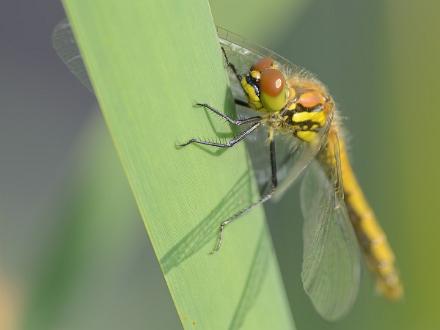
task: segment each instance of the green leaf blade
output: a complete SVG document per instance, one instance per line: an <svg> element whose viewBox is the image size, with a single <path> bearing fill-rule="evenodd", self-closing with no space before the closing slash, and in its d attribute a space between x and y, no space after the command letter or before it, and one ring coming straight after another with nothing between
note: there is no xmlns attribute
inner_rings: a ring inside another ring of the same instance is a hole
<svg viewBox="0 0 440 330"><path fill-rule="evenodd" d="M190 6L184 2L173 3L152 1L129 3L113 0L82 1L66 0L65 6L103 113L152 243L159 260L180 318L185 328L220 329L241 327L251 329L290 329L294 327L261 209L256 209L226 229L224 246L218 254L210 256L219 223L251 200L257 194L243 145L223 153L213 154L204 149L191 146L177 151L175 144L194 136L213 137L232 134L230 127L192 106L196 101L207 102L229 113L233 113L233 104L221 54L208 4L204 1L196 1Z"/></svg>

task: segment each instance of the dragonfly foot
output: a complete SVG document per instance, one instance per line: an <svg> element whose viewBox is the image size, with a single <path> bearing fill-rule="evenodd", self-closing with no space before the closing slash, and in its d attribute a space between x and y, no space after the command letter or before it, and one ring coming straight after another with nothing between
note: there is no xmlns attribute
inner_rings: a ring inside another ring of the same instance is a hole
<svg viewBox="0 0 440 330"><path fill-rule="evenodd" d="M227 223L223 222L220 226L217 241L213 249L209 254L212 255L219 251L222 245L223 241L223 232L225 227Z"/></svg>

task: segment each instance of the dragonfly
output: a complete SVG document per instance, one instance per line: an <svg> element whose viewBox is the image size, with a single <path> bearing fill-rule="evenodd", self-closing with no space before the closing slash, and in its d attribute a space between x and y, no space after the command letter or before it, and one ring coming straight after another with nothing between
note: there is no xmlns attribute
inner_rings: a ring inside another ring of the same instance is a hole
<svg viewBox="0 0 440 330"><path fill-rule="evenodd" d="M260 134L251 144L268 149L267 165L270 165L270 175L259 175L259 181L266 184L259 199L221 223L214 252L222 246L224 230L228 225L253 208L271 199L279 199L297 181L302 178L300 190L301 210L304 218L303 233L303 259L301 277L304 289L318 313L327 320L334 321L347 314L355 302L358 292L361 272L360 261L362 251L368 267L375 277L378 292L390 300L397 300L403 296L403 287L395 263L395 257L384 233L357 180L349 160L341 119L334 100L323 83L312 74L269 49L257 45L240 36L217 26L219 44L224 57L235 102L248 116L237 119L226 115L221 111L206 103L199 103L195 105L226 120L229 124L244 128L237 136L226 142L192 138L178 146L185 147L194 143L220 148L231 148L241 141L251 139L251 135ZM62 20L54 29L52 39L55 50L62 60L77 78L93 93L93 89L69 24L67 20ZM282 157L277 156L276 150L282 150Z"/></svg>

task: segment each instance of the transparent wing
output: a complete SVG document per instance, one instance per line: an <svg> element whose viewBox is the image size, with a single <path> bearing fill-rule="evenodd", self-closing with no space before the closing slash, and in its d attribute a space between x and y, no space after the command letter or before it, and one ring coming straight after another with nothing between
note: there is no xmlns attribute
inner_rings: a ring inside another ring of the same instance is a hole
<svg viewBox="0 0 440 330"><path fill-rule="evenodd" d="M286 72L312 78L314 76L302 68L293 64L283 57L268 49L252 43L236 34L217 26L219 41L229 59L236 67L238 72L246 73L253 64L260 58L269 56L277 62ZM303 143L297 139L291 137L287 139L281 136L276 136L278 171L278 177L280 185L274 197L279 198L296 179L312 160L320 148L322 137L314 145ZM64 19L55 26L52 36L53 45L58 55L74 75L79 79L81 83L93 93L93 89L76 43L68 19ZM268 147L264 142L268 134L263 130L257 130L247 142L249 153L250 151L255 174L262 190L270 179L270 172ZM232 92L235 99L247 100L239 82L230 70L228 70ZM238 116L243 117L256 115L249 110L238 106Z"/></svg>
<svg viewBox="0 0 440 330"><path fill-rule="evenodd" d="M306 70L293 64L283 57L270 50L260 46L252 44L241 37L218 26L217 28L220 44L226 50L228 57L237 68L239 72L247 72L252 64L258 59L265 56L270 56L281 65L288 68L287 72L297 72L303 75L312 76ZM77 45L74 38L70 25L67 19L62 19L55 27L53 31L52 38L53 46L59 56L71 71L89 90L93 92L92 86L89 79ZM245 96L239 83L231 72L231 86L234 91L234 96L241 95L243 100L246 100Z"/></svg>
<svg viewBox="0 0 440 330"><path fill-rule="evenodd" d="M335 320L347 313L355 301L358 291L360 276L360 258L358 244L343 201L343 194L338 193L339 177L337 168L327 171L315 160L310 165L303 180L300 192L301 198L301 208L305 219L303 230L303 241L304 247L303 254L302 279L304 288L316 309L322 317L328 320Z"/></svg>
<svg viewBox="0 0 440 330"><path fill-rule="evenodd" d="M295 143L293 148L289 155L290 157L286 164L282 164L280 170L283 175L273 197L274 201L278 201L288 189L299 177L310 164L316 156L326 138L325 135L327 130L322 130L313 143L309 143L303 142L298 139L294 139Z"/></svg>
<svg viewBox="0 0 440 330"><path fill-rule="evenodd" d="M52 34L52 40L53 46L57 54L62 60L73 74L79 79L82 84L86 87L93 93L93 89L89 79L83 62L78 48L73 35L70 25L66 19L62 19L55 27Z"/></svg>
<svg viewBox="0 0 440 330"><path fill-rule="evenodd" d="M247 72L252 64L258 59L265 56L270 56L282 65L290 67L294 71L305 71L291 63L286 59L273 52L268 49L252 44L241 37L220 27L217 28L221 46L225 49L231 61L237 68L241 72ZM55 26L52 36L52 43L58 55L71 71L81 82L86 87L93 92L92 86L89 79L77 45L72 32L70 24L67 19L63 19ZM245 96L240 86L235 77L231 74L231 86L234 91L234 96L242 95L241 99L246 100Z"/></svg>
<svg viewBox="0 0 440 330"><path fill-rule="evenodd" d="M271 57L288 75L293 74L304 77L312 78L314 76L306 70L290 62L290 61L271 50L251 42L239 35L220 27L217 27L217 31L220 44L223 47L230 62L234 64L238 72L242 74L247 73L252 65L259 59L263 57ZM239 83L234 75L229 71L230 76L231 88L235 97L241 95L243 100L247 100Z"/></svg>

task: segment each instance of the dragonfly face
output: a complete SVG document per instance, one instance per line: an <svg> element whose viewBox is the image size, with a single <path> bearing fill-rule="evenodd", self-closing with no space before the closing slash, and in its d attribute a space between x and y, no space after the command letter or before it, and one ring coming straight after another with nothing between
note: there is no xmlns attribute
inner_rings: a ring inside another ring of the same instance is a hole
<svg viewBox="0 0 440 330"><path fill-rule="evenodd" d="M277 112L282 110L286 106L289 95L289 91L286 84L286 80L284 75L274 64L274 62L271 58L267 57L261 59L252 66L248 74L241 79L241 84L248 97L249 103L252 107L258 111L269 112Z"/></svg>
<svg viewBox="0 0 440 330"><path fill-rule="evenodd" d="M291 133L298 138L307 142L311 142L315 141L317 134L328 122L328 117L333 110L334 106L333 102L323 86L319 83L309 79L304 79L298 76L287 77L287 75L273 59L265 56L252 65L248 73L240 79L240 83L247 96L249 105L254 109L265 114L266 114L266 124L276 130L283 130Z"/></svg>

